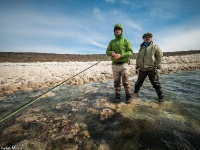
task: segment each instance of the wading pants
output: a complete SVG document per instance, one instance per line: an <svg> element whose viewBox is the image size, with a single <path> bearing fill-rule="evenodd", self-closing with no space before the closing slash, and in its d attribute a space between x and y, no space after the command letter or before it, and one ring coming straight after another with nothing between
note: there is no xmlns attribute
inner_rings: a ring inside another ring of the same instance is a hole
<svg viewBox="0 0 200 150"><path fill-rule="evenodd" d="M151 83L155 89L156 93L157 91L158 97L159 99L163 98L163 94L160 82L159 83L159 78L158 74L157 74L155 69L150 69L152 70L143 71L139 70L139 73L138 78L135 84L134 93L138 93L146 77L148 76L149 79Z"/></svg>
<svg viewBox="0 0 200 150"><path fill-rule="evenodd" d="M114 81L115 94L120 94L121 86L121 78L122 80L122 81L125 91L126 94L130 94L131 92L130 87L130 83L128 78L129 72L129 65L126 63L125 63L121 65L112 65L112 66Z"/></svg>

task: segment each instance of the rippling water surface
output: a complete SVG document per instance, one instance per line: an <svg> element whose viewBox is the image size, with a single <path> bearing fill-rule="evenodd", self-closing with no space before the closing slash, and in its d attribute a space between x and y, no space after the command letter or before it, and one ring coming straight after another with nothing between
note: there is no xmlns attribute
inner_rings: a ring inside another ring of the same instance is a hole
<svg viewBox="0 0 200 150"><path fill-rule="evenodd" d="M162 103L157 103L157 96L148 79L146 79L140 93L140 98L134 99L132 103L128 105L123 102L125 98L123 87L122 90L122 103L118 104L113 103L114 96L113 81L109 80L102 83L96 82L89 84L78 86L63 85L55 89L44 97L29 106L1 123L0 132L0 144L1 148L14 146L26 149L109 149L113 150L120 149L185 149L200 149L200 75L200 71L188 71L169 74L161 75L161 81L166 102ZM1 111L0 118L2 118L43 93L49 89L42 89L31 93L21 92L5 97L0 97L0 107ZM131 84L133 88L136 78L131 78Z"/></svg>

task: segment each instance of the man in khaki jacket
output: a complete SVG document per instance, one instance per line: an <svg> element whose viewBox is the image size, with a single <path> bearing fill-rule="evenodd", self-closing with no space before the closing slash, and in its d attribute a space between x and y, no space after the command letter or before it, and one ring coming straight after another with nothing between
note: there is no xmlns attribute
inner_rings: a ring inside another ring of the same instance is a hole
<svg viewBox="0 0 200 150"><path fill-rule="evenodd" d="M130 83L128 78L129 72L129 67L128 62L129 64L129 60L133 52L132 47L130 41L129 41L123 37L123 28L121 24L116 24L114 27L114 29L115 39L111 40L107 48L106 53L109 56L111 56L112 63L112 67L114 79L114 84L116 97L115 102L120 102L121 98L120 100L121 81L121 77L122 79L123 85L125 89L126 97L126 103L129 103L131 98L131 94Z"/></svg>
<svg viewBox="0 0 200 150"><path fill-rule="evenodd" d="M163 102L163 94L160 82L159 81L159 77L158 75L160 71L161 67L161 62L163 55L162 51L161 50L158 46L153 43L152 39L153 35L151 33L147 32L142 37L144 41L141 45L140 47L136 61L136 73L138 74L138 78L135 84L134 91L134 95L138 96L138 93L146 77L148 76L150 81L158 95L159 102Z"/></svg>

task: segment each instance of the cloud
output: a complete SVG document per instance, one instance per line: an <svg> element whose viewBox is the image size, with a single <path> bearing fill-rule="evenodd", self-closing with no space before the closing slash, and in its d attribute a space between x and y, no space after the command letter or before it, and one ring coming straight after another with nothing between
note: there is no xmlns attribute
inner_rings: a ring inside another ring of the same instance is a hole
<svg viewBox="0 0 200 150"><path fill-rule="evenodd" d="M163 18L167 19L172 18L177 18L177 17L174 13L164 10L162 9L164 8L151 8L150 13L149 11L149 15L151 15L153 17L159 18L158 17L163 19Z"/></svg>
<svg viewBox="0 0 200 150"><path fill-rule="evenodd" d="M101 9L95 7L83 13L79 13L82 15L76 16L71 14L69 15L60 13L52 12L47 14L43 12L37 11L37 12L30 10L25 13L20 11L15 13L9 12L2 14L1 12L0 16L2 20L0 24L0 37L1 51L37 51L59 53L70 53L74 52L81 53L86 53L91 49L95 50L96 53L98 53L107 47L110 40L114 38L113 29L114 24L118 23L119 20L124 20L121 22L126 29L126 34L128 34L128 30L141 30L141 27L130 19L126 14L117 10L102 11ZM87 13L87 19L84 17Z"/></svg>
<svg viewBox="0 0 200 150"><path fill-rule="evenodd" d="M138 24L134 22L130 19L127 19L125 23L125 24L133 29L140 31L142 30L141 26Z"/></svg>
<svg viewBox="0 0 200 150"><path fill-rule="evenodd" d="M93 8L93 13L96 19L100 20L104 20L104 16L100 9L96 7Z"/></svg>
<svg viewBox="0 0 200 150"><path fill-rule="evenodd" d="M129 0L104 0L108 3L118 3L127 4L127 5L131 4L131 1Z"/></svg>
<svg viewBox="0 0 200 150"><path fill-rule="evenodd" d="M92 37L93 30L89 27L91 26L89 20L85 20L85 18L78 17L72 16L65 16L61 14L47 14L40 12L32 12L30 11L22 14L19 12L14 14L10 13L2 15L0 15L2 20L0 24L0 31L1 35L0 38L0 42L2 50L4 49L12 51L37 51L41 50L50 51L58 52L58 50L65 49L71 50L72 49L78 49L75 51L81 50L84 45L88 45L87 35L88 36Z"/></svg>
<svg viewBox="0 0 200 150"><path fill-rule="evenodd" d="M66 37L70 37L77 34L76 30L68 30L74 28L85 31L84 30L86 29L81 25L82 24L71 17L55 14L51 14L47 15L43 13L29 12L25 13L27 14L8 14L7 13L6 18L2 16L2 22L4 22L0 24L1 27L0 32L6 34L13 34L25 36L30 36L35 37L33 36L38 36L42 37L43 36Z"/></svg>
<svg viewBox="0 0 200 150"><path fill-rule="evenodd" d="M88 6L87 8L83 7L82 9L76 8L79 11L67 13L62 11L54 10L49 11L29 9L21 10L12 10L6 11L6 9L0 11L0 16L1 20L0 25L0 39L1 51L41 51L59 53L76 53L80 54L85 53L99 53L104 52L110 40L114 38L113 28L116 23L121 23L124 28L124 37L130 40L134 49L138 50L139 46L142 41L141 37L143 33L149 31L155 34L154 41L165 51L196 49L199 47L197 41L197 32L199 35L199 29L197 26L191 27L191 24L199 24L199 22L193 20L198 20L199 16L191 18L176 20L176 16L173 16L173 12L166 11L171 4L170 2L165 5L156 0L148 5L142 0L142 6L139 2L129 3L132 1L126 0L106 0L107 3L118 3L122 4L120 8L114 6L117 4L108 5L106 8L99 6ZM187 37L188 42L183 42L181 37ZM124 11L125 6L129 11ZM184 24L189 21L188 25ZM174 9L174 5L173 7L170 9ZM161 9L162 6L165 9ZM148 16L146 16L148 12Z"/></svg>
<svg viewBox="0 0 200 150"><path fill-rule="evenodd" d="M130 5L132 3L128 0L121 0L121 3L124 4Z"/></svg>
<svg viewBox="0 0 200 150"><path fill-rule="evenodd" d="M104 45L97 42L93 40L89 41L94 45L100 48L102 48L106 49L108 47Z"/></svg>
<svg viewBox="0 0 200 150"><path fill-rule="evenodd" d="M183 26L182 28L178 27L180 28L174 28L163 31L166 33L163 33L159 34L157 38L157 42L158 42L160 47L166 52L181 51L196 50L200 50L200 47L198 38L200 34L200 27L198 27L186 30ZM159 36L159 40L158 38Z"/></svg>
<svg viewBox="0 0 200 150"><path fill-rule="evenodd" d="M106 2L111 3L115 3L115 0L106 0Z"/></svg>

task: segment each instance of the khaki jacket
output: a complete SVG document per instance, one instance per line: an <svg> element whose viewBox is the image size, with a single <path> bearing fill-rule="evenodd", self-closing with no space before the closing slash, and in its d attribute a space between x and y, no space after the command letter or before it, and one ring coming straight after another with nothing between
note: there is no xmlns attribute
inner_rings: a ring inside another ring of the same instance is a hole
<svg viewBox="0 0 200 150"><path fill-rule="evenodd" d="M163 54L161 50L157 45L153 44L153 42L151 42L147 47L142 43L138 53L138 55L136 59L136 69L140 68L140 70L147 70L155 68L161 69L161 59L162 61Z"/></svg>

